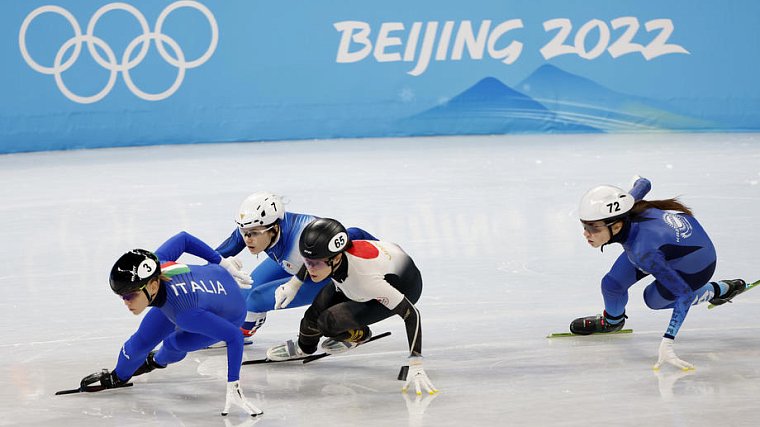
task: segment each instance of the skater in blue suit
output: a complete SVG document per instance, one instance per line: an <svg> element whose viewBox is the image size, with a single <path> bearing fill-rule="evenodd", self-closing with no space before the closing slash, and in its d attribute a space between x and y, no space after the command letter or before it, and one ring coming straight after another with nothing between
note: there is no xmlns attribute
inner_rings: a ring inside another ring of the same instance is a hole
<svg viewBox="0 0 760 427"><path fill-rule="evenodd" d="M182 360L188 352L204 348L215 342L224 341L227 345L228 378L226 400L222 415L227 415L232 404L240 407L254 417L263 412L245 399L239 381L243 349L243 338L238 330L245 318L245 304L234 275L243 274L205 243L185 232L181 232L168 240L153 253L143 249L134 249L121 256L114 265L110 274L110 285L113 292L120 296L129 310L137 316L150 307L136 332L123 344L114 371L102 370L83 379L82 386L99 381L104 388L122 387L132 376L140 375ZM185 252L207 260L208 265L188 265L175 262ZM152 351L158 344L162 344L158 351Z"/></svg>
<svg viewBox="0 0 760 427"><path fill-rule="evenodd" d="M602 281L601 285L605 308L604 314L575 319L570 326L571 332L581 335L619 331L626 321L625 308L628 301L628 289L639 280L651 275L654 279L644 290L644 299L647 306L655 310L672 309L672 315L659 349L659 358L653 368L657 369L666 362L684 370L693 369L693 365L678 358L673 349L674 340L691 306L707 301L715 305L724 304L746 289L746 284L742 279L710 281L716 267L716 253L712 242L690 209L675 199L646 201L642 199L652 186L647 179L639 178L630 193L614 186L602 185L588 191L581 200L579 212L586 240L593 248L602 248L609 243L620 243L624 250Z"/></svg>
<svg viewBox="0 0 760 427"><path fill-rule="evenodd" d="M248 312L242 330L244 336L249 337L264 324L268 310L290 307L297 307L311 304L317 294L330 280L323 280L316 283L310 279L305 268L298 247L299 238L303 229L317 217L311 215L286 212L281 197L267 192L253 193L244 200L235 219L237 227L225 241L216 248L217 252L241 268L238 261L232 258L246 248L254 255L264 252L268 257L251 272L252 286L250 290L243 289ZM360 228L348 228L349 238L357 240L378 240L373 236Z"/></svg>

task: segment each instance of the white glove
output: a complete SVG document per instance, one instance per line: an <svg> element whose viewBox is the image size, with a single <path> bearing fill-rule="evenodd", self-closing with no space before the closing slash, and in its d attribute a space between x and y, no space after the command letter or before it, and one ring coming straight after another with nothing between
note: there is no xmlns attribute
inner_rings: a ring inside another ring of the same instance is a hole
<svg viewBox="0 0 760 427"><path fill-rule="evenodd" d="M289 281L282 285L278 287L275 291L275 304L274 308L279 309L286 308L289 304L295 297L303 283L294 275Z"/></svg>
<svg viewBox="0 0 760 427"><path fill-rule="evenodd" d="M241 271L242 267L242 263L234 257L228 257L222 259L219 264L221 266L227 270L231 274L238 284L240 288L245 289L250 289L253 282L250 276Z"/></svg>
<svg viewBox="0 0 760 427"><path fill-rule="evenodd" d="M230 408L233 404L241 408L252 416L254 417L263 414L263 411L258 408L248 401L243 394L239 381L227 382L226 403L221 415L224 416L228 415Z"/></svg>
<svg viewBox="0 0 760 427"><path fill-rule="evenodd" d="M678 358L673 349L674 340L670 338L663 338L659 348L659 358L657 362L653 367L657 371L664 362L669 363L678 368L684 370L695 369L694 365L693 365Z"/></svg>
<svg viewBox="0 0 760 427"><path fill-rule="evenodd" d="M414 383L416 395L421 395L421 388L424 388L427 393L432 395L438 392L438 391L433 385L422 366L422 362L423 358L420 356L411 356L409 359L409 367L405 384L402 389L402 392L406 393L412 383L413 385Z"/></svg>

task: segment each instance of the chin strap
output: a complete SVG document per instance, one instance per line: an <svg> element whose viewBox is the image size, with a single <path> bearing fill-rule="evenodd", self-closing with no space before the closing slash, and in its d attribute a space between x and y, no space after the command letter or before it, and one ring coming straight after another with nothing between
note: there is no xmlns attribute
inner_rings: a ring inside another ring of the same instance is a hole
<svg viewBox="0 0 760 427"><path fill-rule="evenodd" d="M149 304L153 302L154 296L151 296L147 289L147 287L146 287L142 289L142 290L147 298Z"/></svg>
<svg viewBox="0 0 760 427"><path fill-rule="evenodd" d="M609 244L613 243L613 240L615 236L612 229L612 224L608 224L610 225L607 225L607 228L611 237L610 238L607 242L604 243L600 246L600 250L603 254L604 247Z"/></svg>
<svg viewBox="0 0 760 427"><path fill-rule="evenodd" d="M279 240L281 232L280 220L278 219L274 226L278 227L277 228L276 234L274 235L270 241L270 244L266 247L264 251L268 250L276 244ZM258 253L257 256L258 258Z"/></svg>
<svg viewBox="0 0 760 427"><path fill-rule="evenodd" d="M605 246L612 243L621 243L627 238L630 227L630 222L627 217L625 218L619 219L607 225L611 238L605 243L600 246L600 249L602 253ZM621 228L617 234L613 234L612 226L616 222L622 220L623 224Z"/></svg>
<svg viewBox="0 0 760 427"><path fill-rule="evenodd" d="M335 271L336 267L340 265L340 262L337 263L337 265L334 261L335 257L328 259L326 263L331 269L330 276L332 276Z"/></svg>

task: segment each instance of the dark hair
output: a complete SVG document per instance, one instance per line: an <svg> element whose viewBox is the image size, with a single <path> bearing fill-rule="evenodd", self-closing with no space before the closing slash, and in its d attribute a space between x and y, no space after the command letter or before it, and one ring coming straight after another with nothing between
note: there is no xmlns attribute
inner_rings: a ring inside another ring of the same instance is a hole
<svg viewBox="0 0 760 427"><path fill-rule="evenodd" d="M649 208L656 208L662 210L670 210L679 211L689 216L693 216L693 213L690 208L681 203L677 198L669 198L671 199L659 200L654 200L650 201L646 200L640 200L635 203L630 212L630 215L636 217Z"/></svg>

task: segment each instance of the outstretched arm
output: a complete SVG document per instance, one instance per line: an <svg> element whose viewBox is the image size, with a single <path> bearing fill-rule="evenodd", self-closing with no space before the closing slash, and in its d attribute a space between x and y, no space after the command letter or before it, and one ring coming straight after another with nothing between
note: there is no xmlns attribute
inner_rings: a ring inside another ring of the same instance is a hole
<svg viewBox="0 0 760 427"><path fill-rule="evenodd" d="M238 229L236 228L225 241L220 244L215 250L223 257L227 257L234 256L240 253L245 247L245 243Z"/></svg>
<svg viewBox="0 0 760 427"><path fill-rule="evenodd" d="M634 198L635 202L636 201L642 200L648 193L651 189L651 182L647 179L636 175L634 182L630 191L629 192Z"/></svg>
<svg viewBox="0 0 760 427"><path fill-rule="evenodd" d="M228 378L225 406L221 413L224 417L228 414L232 405L238 406L250 415L255 416L262 414L262 411L246 399L240 385L239 377L243 351L243 339L238 327L229 321L207 310L197 308L178 314L176 319L178 327L185 331L210 337L218 341L223 341L227 344Z"/></svg>
<svg viewBox="0 0 760 427"><path fill-rule="evenodd" d="M652 274L658 282L670 291L676 299L673 304L673 311L666 331L660 344L658 360L653 367L658 370L663 363L668 363L683 370L694 369L693 365L679 358L674 351L674 339L684 321L692 302L693 292L690 287L673 268L668 265L663 255L659 250L643 256L641 267Z"/></svg>
<svg viewBox="0 0 760 427"><path fill-rule="evenodd" d="M406 329L410 352L410 356L421 356L421 320L419 312L415 306L405 297L403 299L392 311L403 319L405 323Z"/></svg>
<svg viewBox="0 0 760 427"><path fill-rule="evenodd" d="M155 252L156 256L162 261L175 261L184 253L186 253L200 257L210 263L219 264L222 259L221 255L204 242L189 233L182 231L169 239L160 246Z"/></svg>
<svg viewBox="0 0 760 427"><path fill-rule="evenodd" d="M408 370L405 384L401 391L405 393L413 385L417 395L421 395L423 389L430 394L434 394L438 392L427 375L423 368L423 359L421 353L421 321L419 312L415 306L405 297L402 300L392 311L402 317L405 322L410 351L410 356L408 360Z"/></svg>
<svg viewBox="0 0 760 427"><path fill-rule="evenodd" d="M658 250L643 255L639 260L639 264L641 268L648 272L676 298L673 309L673 313L664 337L674 339L689 310L693 291L677 271L672 268L667 262L662 252Z"/></svg>
<svg viewBox="0 0 760 427"><path fill-rule="evenodd" d="M176 261L182 254L187 253L197 256L212 264L219 264L229 272L241 288L250 288L252 283L251 277L241 271L242 263L235 262L234 258L222 258L222 256L204 242L192 235L184 231L177 234L169 239L157 249L155 253L161 262L170 261Z"/></svg>

